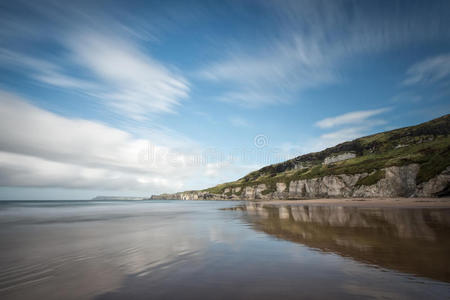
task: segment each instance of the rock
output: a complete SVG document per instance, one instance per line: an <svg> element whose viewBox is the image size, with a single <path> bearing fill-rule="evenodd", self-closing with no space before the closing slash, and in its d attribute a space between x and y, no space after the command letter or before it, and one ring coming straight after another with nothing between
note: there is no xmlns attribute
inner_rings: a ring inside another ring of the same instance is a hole
<svg viewBox="0 0 450 300"><path fill-rule="evenodd" d="M396 166L385 168L385 178L379 180L376 184L368 186L361 186L353 192L352 196L357 197L409 197L414 195L416 191L416 177L419 170L419 164L412 164L410 165L398 167Z"/></svg>
<svg viewBox="0 0 450 300"><path fill-rule="evenodd" d="M420 167L417 163L403 166L394 166L383 169L385 176L373 185L358 185L359 180L371 175L367 173L331 175L308 179L295 180L288 183L282 182L276 183L275 191L268 193L264 193L269 188L264 184L258 184L253 186L226 188L222 194L215 194L204 191L199 191L170 194L165 194L157 196L152 196L152 199L207 200L260 200L283 199L315 198L326 197L428 197L435 197L442 193L448 193L450 178L450 167L440 174L426 182L416 185L416 178Z"/></svg>
<svg viewBox="0 0 450 300"><path fill-rule="evenodd" d="M325 158L323 163L325 164L329 164L332 163L349 159L357 157L356 156L356 154L351 152L346 152L344 153L330 156Z"/></svg>
<svg viewBox="0 0 450 300"><path fill-rule="evenodd" d="M426 197L432 195L434 196L445 190L449 191L448 190L448 188L450 180L450 166L439 175L429 180L428 182L422 183L418 185L416 191L416 195L420 197Z"/></svg>

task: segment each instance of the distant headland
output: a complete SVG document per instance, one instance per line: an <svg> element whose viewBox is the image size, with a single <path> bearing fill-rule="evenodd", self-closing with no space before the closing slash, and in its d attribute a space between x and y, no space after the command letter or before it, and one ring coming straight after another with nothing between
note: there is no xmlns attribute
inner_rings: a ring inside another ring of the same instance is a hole
<svg viewBox="0 0 450 300"><path fill-rule="evenodd" d="M97 196L95 197L90 200L99 201L103 201L107 200L114 201L135 200L149 200L149 198L147 197L135 197L117 196Z"/></svg>

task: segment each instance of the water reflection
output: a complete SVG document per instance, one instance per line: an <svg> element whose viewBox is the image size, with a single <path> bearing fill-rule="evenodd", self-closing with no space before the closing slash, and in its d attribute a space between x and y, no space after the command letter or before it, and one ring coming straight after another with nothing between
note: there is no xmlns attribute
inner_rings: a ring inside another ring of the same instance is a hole
<svg viewBox="0 0 450 300"><path fill-rule="evenodd" d="M429 278L450 282L450 209L383 209L325 206L266 206L256 203L250 203L235 209L246 211L245 218L255 229L283 239L299 243L326 252L331 252L360 261L378 266Z"/></svg>

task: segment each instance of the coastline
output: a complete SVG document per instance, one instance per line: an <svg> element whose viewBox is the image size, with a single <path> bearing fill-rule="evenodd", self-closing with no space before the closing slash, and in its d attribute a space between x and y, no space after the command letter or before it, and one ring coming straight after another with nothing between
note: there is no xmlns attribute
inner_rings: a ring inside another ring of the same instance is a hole
<svg viewBox="0 0 450 300"><path fill-rule="evenodd" d="M355 207L378 208L450 208L450 197L440 198L423 198L417 197L419 198L326 198L316 199L294 200L282 200L260 201L248 201L267 206L275 206L292 205L297 206L301 205L324 206L338 206Z"/></svg>

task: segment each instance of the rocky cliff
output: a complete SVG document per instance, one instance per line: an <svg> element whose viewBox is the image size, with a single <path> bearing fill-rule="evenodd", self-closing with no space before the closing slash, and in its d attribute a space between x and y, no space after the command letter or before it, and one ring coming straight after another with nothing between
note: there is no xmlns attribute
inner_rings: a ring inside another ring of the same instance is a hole
<svg viewBox="0 0 450 300"><path fill-rule="evenodd" d="M418 125L385 132L343 143L319 152L303 155L282 163L268 166L251 173L236 181L219 185L209 189L171 194L154 195L151 199L210 200L248 200L293 199L329 197L432 197L449 195L450 171L450 114L440 118Z"/></svg>

